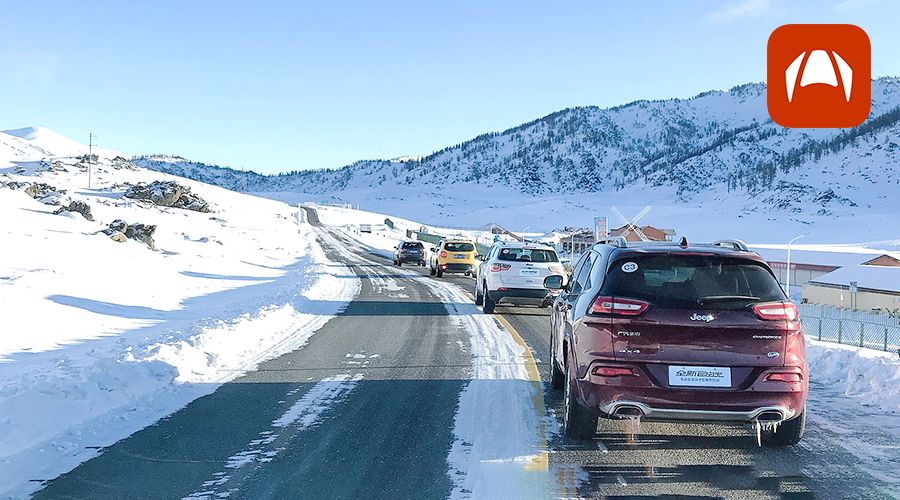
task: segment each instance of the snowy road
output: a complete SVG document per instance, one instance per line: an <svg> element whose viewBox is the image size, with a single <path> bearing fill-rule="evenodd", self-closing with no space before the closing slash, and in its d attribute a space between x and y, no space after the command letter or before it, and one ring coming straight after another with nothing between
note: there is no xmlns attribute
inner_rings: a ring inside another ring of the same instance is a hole
<svg viewBox="0 0 900 500"><path fill-rule="evenodd" d="M874 421L834 410L841 395L833 389L813 385L808 436L799 447L777 450L757 448L748 428L644 423L637 429L628 429L620 422L602 422L597 439L585 444L572 443L559 435L561 398L549 391L547 319L544 310L500 308L501 322L477 313L466 297L472 282L467 278L432 279L419 269L396 268L335 232L323 228L319 237L331 259L347 264L345 279L362 279L362 291L343 313L326 324L303 348L270 361L163 420L106 449L101 455L45 485L36 498L527 498L633 498L670 494L704 498L889 498L898 488L897 429L865 424Z"/></svg>

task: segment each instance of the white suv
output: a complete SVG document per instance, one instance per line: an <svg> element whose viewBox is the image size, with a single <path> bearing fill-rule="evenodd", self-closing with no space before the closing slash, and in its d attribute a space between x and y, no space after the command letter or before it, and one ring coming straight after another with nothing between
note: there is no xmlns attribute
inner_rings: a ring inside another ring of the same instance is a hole
<svg viewBox="0 0 900 500"><path fill-rule="evenodd" d="M546 245L531 243L497 241L492 247L478 266L475 283L475 303L482 306L484 313L493 313L495 307L498 303L547 307L552 301L551 291L545 288L543 284L544 278L551 275L562 275L566 280L566 273L554 249Z"/></svg>

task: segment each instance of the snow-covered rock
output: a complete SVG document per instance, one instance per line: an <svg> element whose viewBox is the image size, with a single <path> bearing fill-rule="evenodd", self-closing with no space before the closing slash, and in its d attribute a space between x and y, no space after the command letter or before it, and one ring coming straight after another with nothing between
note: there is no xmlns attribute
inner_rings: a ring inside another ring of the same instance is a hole
<svg viewBox="0 0 900 500"><path fill-rule="evenodd" d="M149 184L139 184L130 187L124 196L133 199L147 201L159 206L179 208L206 213L210 211L208 203L199 196L191 192L191 188L172 181L154 181Z"/></svg>

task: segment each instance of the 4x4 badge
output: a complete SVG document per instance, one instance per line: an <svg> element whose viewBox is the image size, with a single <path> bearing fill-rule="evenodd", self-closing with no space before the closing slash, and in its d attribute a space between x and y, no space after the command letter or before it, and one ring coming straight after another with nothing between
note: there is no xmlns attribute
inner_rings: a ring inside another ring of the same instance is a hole
<svg viewBox="0 0 900 500"><path fill-rule="evenodd" d="M712 322L715 318L715 316L711 314L705 314L701 315L701 314L694 313L690 318L690 320L697 321Z"/></svg>

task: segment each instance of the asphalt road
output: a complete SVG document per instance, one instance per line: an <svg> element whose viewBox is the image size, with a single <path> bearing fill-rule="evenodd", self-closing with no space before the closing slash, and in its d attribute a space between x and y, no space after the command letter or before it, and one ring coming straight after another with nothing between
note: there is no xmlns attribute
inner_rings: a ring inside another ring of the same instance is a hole
<svg viewBox="0 0 900 500"><path fill-rule="evenodd" d="M362 290L345 312L327 323L304 347L262 364L259 369L223 386L172 415L106 449L95 458L45 485L36 498L369 498L447 498L453 486L447 471L456 404L470 377L469 334L450 318L448 310L424 280L432 280L421 267L414 273L397 271L386 259L361 250L342 235L322 227L321 242L349 279L361 278ZM886 498L896 494L872 472L856 466L858 459L843 445L840 429L811 422L807 437L798 447L776 449L758 448L749 428L699 425L601 421L597 438L587 443L572 442L560 436L561 397L549 390L547 364L549 347L547 310L509 307L497 310L529 345L541 373L548 424L549 473L557 498L642 498L668 495L680 498ZM470 292L474 280L463 277L444 277ZM817 400L814 395L809 410L816 413ZM314 211L308 221L318 226Z"/></svg>

